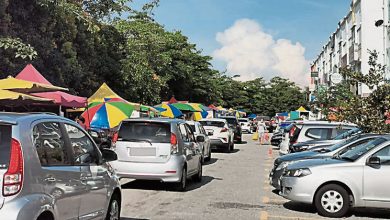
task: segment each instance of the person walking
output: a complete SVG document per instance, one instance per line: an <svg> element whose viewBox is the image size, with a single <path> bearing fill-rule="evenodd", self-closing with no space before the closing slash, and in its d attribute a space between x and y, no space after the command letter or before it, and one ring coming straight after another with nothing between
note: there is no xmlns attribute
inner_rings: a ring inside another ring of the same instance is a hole
<svg viewBox="0 0 390 220"><path fill-rule="evenodd" d="M264 120L262 120L258 122L257 129L258 134L261 146L264 142L264 135L266 130L266 126L264 122L262 121Z"/></svg>

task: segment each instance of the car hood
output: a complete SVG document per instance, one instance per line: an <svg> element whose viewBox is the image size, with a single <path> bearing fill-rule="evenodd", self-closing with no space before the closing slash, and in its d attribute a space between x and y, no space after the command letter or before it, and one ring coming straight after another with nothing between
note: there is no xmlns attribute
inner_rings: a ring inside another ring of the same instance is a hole
<svg viewBox="0 0 390 220"><path fill-rule="evenodd" d="M313 145L328 145L337 143L343 140L310 140L308 141L307 141L295 144L294 146L298 146Z"/></svg>
<svg viewBox="0 0 390 220"><path fill-rule="evenodd" d="M310 159L299 161L298 161L295 163L289 165L287 169L291 170L292 169L308 168L320 166L331 165L338 164L347 163L347 161L330 158L321 158L317 159Z"/></svg>
<svg viewBox="0 0 390 220"><path fill-rule="evenodd" d="M310 151L304 151L306 152L301 152L289 154L282 156L277 159L279 163L289 161L299 160L311 158L316 156L321 153Z"/></svg>

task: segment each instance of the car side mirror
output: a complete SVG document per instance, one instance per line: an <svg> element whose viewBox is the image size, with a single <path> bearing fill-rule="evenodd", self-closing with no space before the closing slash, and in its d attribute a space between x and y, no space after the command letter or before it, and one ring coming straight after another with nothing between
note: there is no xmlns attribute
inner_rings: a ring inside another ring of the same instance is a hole
<svg viewBox="0 0 390 220"><path fill-rule="evenodd" d="M199 142L205 142L205 137L202 135L200 135L196 137L196 141Z"/></svg>
<svg viewBox="0 0 390 220"><path fill-rule="evenodd" d="M101 149L102 156L104 161L107 162L109 162L114 161L118 159L117 155L113 150L107 149Z"/></svg>
<svg viewBox="0 0 390 220"><path fill-rule="evenodd" d="M377 167L381 165L381 161L379 157L371 157L370 159L369 157L368 164L370 166Z"/></svg>

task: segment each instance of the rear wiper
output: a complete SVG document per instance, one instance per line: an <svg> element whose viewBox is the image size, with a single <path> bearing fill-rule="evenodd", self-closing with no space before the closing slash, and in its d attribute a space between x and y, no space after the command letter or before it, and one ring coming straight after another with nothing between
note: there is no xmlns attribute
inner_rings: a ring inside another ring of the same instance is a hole
<svg viewBox="0 0 390 220"><path fill-rule="evenodd" d="M151 145L152 145L151 141L144 139L133 139L119 138L118 140L122 141L135 142L146 142L150 144Z"/></svg>

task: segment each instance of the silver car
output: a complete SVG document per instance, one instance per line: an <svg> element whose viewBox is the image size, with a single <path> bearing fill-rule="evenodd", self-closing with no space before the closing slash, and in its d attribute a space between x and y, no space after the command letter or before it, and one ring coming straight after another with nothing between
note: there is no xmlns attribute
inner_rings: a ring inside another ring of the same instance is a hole
<svg viewBox="0 0 390 220"><path fill-rule="evenodd" d="M65 118L47 114L30 114L0 113L0 213L1 219L33 220L76 219L120 219L121 191L119 180L108 162L116 159L116 154L112 151L107 149L100 151L89 135L76 123Z"/></svg>
<svg viewBox="0 0 390 220"><path fill-rule="evenodd" d="M211 152L210 143L210 139L207 134L204 128L199 122L191 121L187 121L187 122L190 126L194 132L195 136L203 136L205 140L204 142L199 142L199 144L201 147L202 157L204 161L210 161L211 159Z"/></svg>
<svg viewBox="0 0 390 220"><path fill-rule="evenodd" d="M281 195L290 200L306 203L314 204L320 214L329 217L341 217L345 216L351 207L367 207L390 208L390 191L387 189L390 184L390 136L381 136L363 145L358 146L351 150L337 157L328 159L314 159L295 163L288 166L286 171L283 176L281 182L282 190Z"/></svg>
<svg viewBox="0 0 390 220"><path fill-rule="evenodd" d="M187 179L192 176L195 181L201 181L202 177L202 153L198 142L204 142L204 137L200 136L196 137L188 124L184 120L174 119L155 118L153 119L131 119L123 121L120 126L115 150L118 156L118 160L111 163L120 178L125 178L149 180L158 180L164 182L175 182L178 191L185 191L187 186Z"/></svg>

